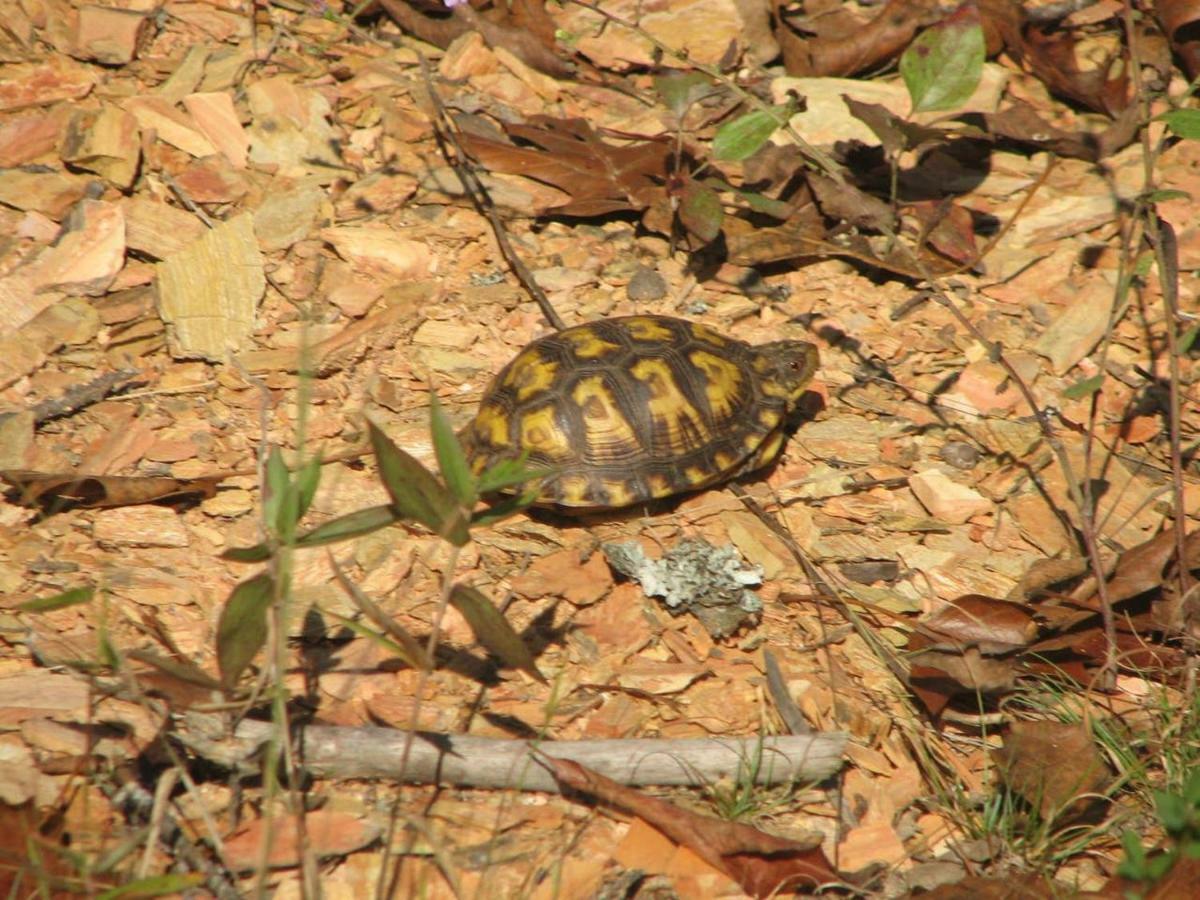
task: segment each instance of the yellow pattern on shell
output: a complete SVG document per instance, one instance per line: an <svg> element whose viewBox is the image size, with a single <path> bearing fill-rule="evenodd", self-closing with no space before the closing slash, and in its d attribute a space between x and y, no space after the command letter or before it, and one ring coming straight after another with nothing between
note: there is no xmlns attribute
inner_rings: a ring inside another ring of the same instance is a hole
<svg viewBox="0 0 1200 900"><path fill-rule="evenodd" d="M478 435L484 445L501 447L509 444L509 417L501 406L491 403L485 402L481 406L471 426L472 430Z"/></svg>
<svg viewBox="0 0 1200 900"><path fill-rule="evenodd" d="M556 420L555 407L551 405L541 407L523 415L520 421L521 436L520 447L534 454L541 454L551 459L558 459L569 453L569 439L560 429Z"/></svg>
<svg viewBox="0 0 1200 900"><path fill-rule="evenodd" d="M570 343L575 356L582 359L596 358L620 349L619 345L603 340L597 333L595 329L585 326L565 330L558 335L559 338Z"/></svg>
<svg viewBox="0 0 1200 900"><path fill-rule="evenodd" d="M742 472L749 472L762 467L772 462L779 453L782 447L784 439L784 431L776 431L766 437L751 456Z"/></svg>
<svg viewBox="0 0 1200 900"><path fill-rule="evenodd" d="M631 456L639 451L636 432L619 408L617 399L606 385L604 377L596 375L580 379L571 393L571 399L581 412L585 435L581 443L590 450L595 458L617 460L623 455Z"/></svg>
<svg viewBox="0 0 1200 900"><path fill-rule="evenodd" d="M616 507L628 505L633 502L634 498L631 492L629 483L621 480L603 479L600 483L602 489L607 495L609 505Z"/></svg>
<svg viewBox="0 0 1200 900"><path fill-rule="evenodd" d="M689 354L690 362L704 373L706 380L705 389L713 419L717 421L728 419L734 414L733 403L742 396L741 385L743 376L736 363L702 350L696 350Z"/></svg>
<svg viewBox="0 0 1200 900"><path fill-rule="evenodd" d="M590 494L590 483L586 476L566 474L559 477L557 481L557 493L559 497L559 502L567 506L581 506L586 505ZM555 493L552 489L543 493L548 497Z"/></svg>
<svg viewBox="0 0 1200 900"><path fill-rule="evenodd" d="M728 343L727 339L709 327L700 323L689 322L691 332L697 340L715 347L723 347Z"/></svg>
<svg viewBox="0 0 1200 900"><path fill-rule="evenodd" d="M647 477L647 485L651 497L656 498L665 497L675 493L676 489L673 487L668 479L660 475L652 474Z"/></svg>
<svg viewBox="0 0 1200 900"><path fill-rule="evenodd" d="M647 386L649 394L647 409L653 422L659 425L668 436L666 446L676 452L692 450L704 443L707 429L700 412L686 402L667 361L662 359L642 359L630 368L630 375Z"/></svg>
<svg viewBox="0 0 1200 900"><path fill-rule="evenodd" d="M670 341L675 337L670 329L660 324L653 317L637 316L626 319L626 326L630 335L634 340L651 342L656 341Z"/></svg>
<svg viewBox="0 0 1200 900"><path fill-rule="evenodd" d="M727 472L733 470L737 462L737 458L734 454L727 451L717 451L714 455L714 464L718 470ZM751 445L748 449L752 450L754 446L757 446L757 440L745 442Z"/></svg>
<svg viewBox="0 0 1200 900"><path fill-rule="evenodd" d="M767 430L772 430L780 423L782 416L781 410L774 408L767 407L760 410L758 414L758 422Z"/></svg>
<svg viewBox="0 0 1200 900"><path fill-rule="evenodd" d="M558 362L542 357L536 350L527 350L518 355L511 365L503 381L503 385L514 390L518 402L523 402L533 395L551 388L558 370Z"/></svg>

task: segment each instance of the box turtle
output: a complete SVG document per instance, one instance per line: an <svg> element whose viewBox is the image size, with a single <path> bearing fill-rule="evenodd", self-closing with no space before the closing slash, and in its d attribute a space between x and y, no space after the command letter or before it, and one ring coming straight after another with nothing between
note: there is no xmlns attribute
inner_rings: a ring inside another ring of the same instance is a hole
<svg viewBox="0 0 1200 900"><path fill-rule="evenodd" d="M610 509L703 488L765 466L777 456L784 442L786 422L819 364L817 347L805 341L781 341L755 346L721 335L704 325L666 316L640 315L601 320L560 331L531 342L500 372L485 391L478 412L460 436L476 474L495 463L528 452L528 464L556 469L543 485L538 503L566 507Z"/></svg>

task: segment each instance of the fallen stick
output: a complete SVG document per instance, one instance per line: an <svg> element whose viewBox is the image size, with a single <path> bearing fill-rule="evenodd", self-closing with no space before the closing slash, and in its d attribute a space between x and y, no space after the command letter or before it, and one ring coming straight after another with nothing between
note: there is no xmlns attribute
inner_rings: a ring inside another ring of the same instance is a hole
<svg viewBox="0 0 1200 900"><path fill-rule="evenodd" d="M407 731L367 726L345 727L310 725L303 728L297 740L305 771L322 778L376 778L415 783L434 783L464 787L501 788L558 793L557 783L532 755L534 750L552 757L573 760L624 785L701 785L749 771L756 763L758 785L822 781L839 769L847 736L841 733L763 737L759 736L676 740L628 739L582 741L522 741L428 732L415 732L405 771L399 771ZM178 734L185 744L212 762L235 767L254 757L271 735L272 724L243 719L232 736L222 735L220 718L188 714L184 731Z"/></svg>

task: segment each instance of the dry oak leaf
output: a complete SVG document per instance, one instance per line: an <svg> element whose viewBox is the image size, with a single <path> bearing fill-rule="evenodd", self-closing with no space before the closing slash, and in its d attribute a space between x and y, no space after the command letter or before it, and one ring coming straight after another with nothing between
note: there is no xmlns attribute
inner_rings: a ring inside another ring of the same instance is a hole
<svg viewBox="0 0 1200 900"><path fill-rule="evenodd" d="M788 4L775 0L778 25L775 36L780 45L787 74L795 76L847 76L872 68L896 55L906 47L920 28L938 21L942 16L937 3L930 0L890 0L868 23L844 8L831 7L827 14L805 20L803 28L808 34L802 35L788 25L780 9Z"/></svg>
<svg viewBox="0 0 1200 900"><path fill-rule="evenodd" d="M748 894L757 897L775 896L784 891L844 880L830 867L819 845L809 845L768 834L746 824L702 816L620 784L575 762L541 755L540 759L566 792L572 790L594 797L603 804L620 809L645 821L677 843L687 847L708 863L737 881Z"/></svg>
<svg viewBox="0 0 1200 900"><path fill-rule="evenodd" d="M546 116L532 116L527 124L513 124L505 127L509 137L534 146L520 146L465 132L458 137L465 150L481 164L492 171L523 176L563 190L571 198L568 203L537 209L538 214L549 213L589 217L621 211L642 211L664 196L664 185L672 152L669 142L656 140L617 145L604 142L585 119L557 119Z"/></svg>
<svg viewBox="0 0 1200 900"><path fill-rule="evenodd" d="M1155 0L1153 5L1157 16L1170 41L1172 49L1178 54L1189 77L1195 79L1200 73L1200 2L1196 0Z"/></svg>
<svg viewBox="0 0 1200 900"><path fill-rule="evenodd" d="M1083 70L1076 55L1078 41L1069 30L1045 30L1027 23L1023 7L1014 0L980 0L979 4L989 51L995 52L1000 42L1017 61L1022 63L1056 95L1075 101L1089 108L1115 117L1129 105L1131 97L1127 66L1113 66L1114 59L1105 60L1095 67ZM1109 71L1120 72L1115 77L1109 78Z"/></svg>
<svg viewBox="0 0 1200 900"><path fill-rule="evenodd" d="M1078 815L1092 806L1096 793L1104 790L1111 780L1111 773L1092 736L1089 727L1083 722L1068 723L1039 721L1018 721L1011 724L1002 748L992 752L1005 785L1039 810L1044 821L1065 811Z"/></svg>
<svg viewBox="0 0 1200 900"><path fill-rule="evenodd" d="M127 506L154 502L190 500L215 496L217 485L232 473L224 473L190 479L179 479L168 477L96 475L85 475L69 473L42 473L25 470L0 470L0 478L15 489L16 501L22 505L46 508L73 507L101 508Z"/></svg>

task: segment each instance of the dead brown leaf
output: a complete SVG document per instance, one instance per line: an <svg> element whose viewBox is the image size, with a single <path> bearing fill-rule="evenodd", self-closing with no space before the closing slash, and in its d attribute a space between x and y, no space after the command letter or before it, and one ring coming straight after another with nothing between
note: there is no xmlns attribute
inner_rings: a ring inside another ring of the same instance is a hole
<svg viewBox="0 0 1200 900"><path fill-rule="evenodd" d="M587 121L582 119L558 119L548 116L532 116L527 124L507 125L508 137L532 146L519 146L463 131L458 139L468 153L490 170L527 177L560 189L572 198L568 203L539 209L538 214L548 213L576 216L597 216L620 211L643 211L664 196L664 185L668 172L671 153L670 145L663 141L647 141L618 145L603 141Z"/></svg>
<svg viewBox="0 0 1200 900"><path fill-rule="evenodd" d="M1037 636L1037 627L1033 614L1019 604L980 595L966 595L942 607L921 621L923 633L958 645L976 645L983 653L1000 654L1028 645Z"/></svg>
<svg viewBox="0 0 1200 900"><path fill-rule="evenodd" d="M1195 79L1200 73L1200 0L1155 0L1154 7L1157 17L1161 23L1173 50L1180 58L1189 77Z"/></svg>
<svg viewBox="0 0 1200 900"><path fill-rule="evenodd" d="M1023 669L1020 654L1037 635L1038 626L1031 611L1018 604L979 595L966 595L939 609L921 621L921 629L910 637L910 686L932 715L938 715L954 697L963 694L995 693L1010 690Z"/></svg>
<svg viewBox="0 0 1200 900"><path fill-rule="evenodd" d="M69 507L102 508L126 506L157 502L193 501L214 496L218 485L233 473L223 473L191 479L179 479L168 477L95 475L84 475L69 473L42 473L24 470L0 470L0 477L15 489L15 501L22 505L58 510Z"/></svg>
<svg viewBox="0 0 1200 900"><path fill-rule="evenodd" d="M1073 32L1063 29L1047 30L1027 22L1023 8L1013 0L981 0L980 7L989 48L999 39L1014 58L1022 63L1056 95L1074 101L1094 110L1116 116L1130 104L1131 96L1127 67L1112 57L1087 70L1081 67L1077 54L1077 42Z"/></svg>
<svg viewBox="0 0 1200 900"><path fill-rule="evenodd" d="M1050 150L1060 155L1090 161L1098 161L1106 158L1127 146L1136 136L1141 126L1141 117L1135 106L1129 106L1119 114L1107 129L1097 132L1066 132L1043 120L1032 106L1022 101L1015 101L1006 109L983 116L985 126L991 134L1037 148Z"/></svg>
<svg viewBox="0 0 1200 900"><path fill-rule="evenodd" d="M828 9L828 14L794 23L782 14L786 3L776 1L776 37L780 45L787 74L795 76L847 76L875 67L900 53L910 42L919 28L937 21L943 16L934 0L891 0L867 23L845 7Z"/></svg>
<svg viewBox="0 0 1200 900"><path fill-rule="evenodd" d="M800 887L814 887L841 879L829 865L819 846L810 846L768 834L743 823L729 822L688 812L668 802L626 787L575 762L543 756L541 760L563 787L595 797L600 802L639 817L680 845L686 846L711 865L733 878L751 895L761 897Z"/></svg>
<svg viewBox="0 0 1200 900"><path fill-rule="evenodd" d="M1001 749L992 752L1006 786L1038 810L1044 821L1062 814L1075 818L1094 808L1096 797L1081 797L1102 792L1111 781L1111 773L1085 722L1067 723L1039 721L1018 721L1010 726Z"/></svg>
<svg viewBox="0 0 1200 900"><path fill-rule="evenodd" d="M970 211L947 198L941 202L923 201L911 204L910 208L919 223L923 237L922 243L926 242L943 256L961 265L974 264L978 259L979 249L975 240L974 221Z"/></svg>

